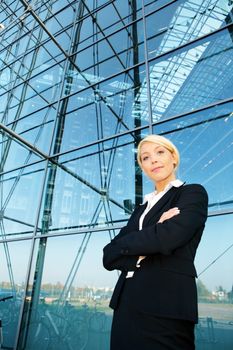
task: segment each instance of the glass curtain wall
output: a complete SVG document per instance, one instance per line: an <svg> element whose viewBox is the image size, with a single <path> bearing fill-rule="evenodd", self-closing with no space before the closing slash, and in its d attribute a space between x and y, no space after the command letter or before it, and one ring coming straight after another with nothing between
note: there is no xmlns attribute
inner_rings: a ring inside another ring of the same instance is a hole
<svg viewBox="0 0 233 350"><path fill-rule="evenodd" d="M233 55L233 1L229 0L115 0L42 0L1 0L0 5L0 152L0 317L3 333L3 348L22 350L108 350L112 314L108 304L119 273L105 271L102 265L102 249L127 221L134 207L142 202L144 194L152 191L151 185L141 172L136 162L135 149L140 138L151 133L165 135L177 145L181 154L181 163L177 177L187 182L203 184L209 193L209 217L196 259L198 273L199 323L196 328L196 350L230 350L233 346L233 249L232 235L233 215Z"/></svg>

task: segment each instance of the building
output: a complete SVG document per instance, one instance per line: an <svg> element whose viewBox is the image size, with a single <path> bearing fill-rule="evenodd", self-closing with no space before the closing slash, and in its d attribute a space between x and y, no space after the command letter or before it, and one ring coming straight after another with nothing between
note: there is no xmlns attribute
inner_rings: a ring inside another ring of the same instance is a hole
<svg viewBox="0 0 233 350"><path fill-rule="evenodd" d="M108 302L118 274L104 271L102 264L102 248L126 222L134 205L141 203L144 194L151 191L151 184L142 174L136 162L135 147L140 138L151 133L166 135L177 145L182 156L178 177L188 182L201 182L209 193L209 216L204 234L196 259L198 274L199 308L200 321L196 331L197 349L233 349L233 307L232 302L233 250L232 237L233 191L232 181L233 169L232 151L233 147L233 0L114 0L97 1L68 0L2 0L0 4L0 149L1 153L0 182L1 209L0 268L0 314L3 330L3 345L7 348L32 350L43 349L108 350L111 315ZM213 298L213 291L222 292L225 298Z"/></svg>

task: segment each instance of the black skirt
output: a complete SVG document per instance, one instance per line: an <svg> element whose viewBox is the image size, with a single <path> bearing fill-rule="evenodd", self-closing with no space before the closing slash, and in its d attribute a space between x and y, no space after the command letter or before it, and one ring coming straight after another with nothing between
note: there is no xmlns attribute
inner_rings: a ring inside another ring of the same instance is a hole
<svg viewBox="0 0 233 350"><path fill-rule="evenodd" d="M110 350L195 350L194 339L194 323L190 321L157 317L153 315L143 313L137 310L130 305L129 298L124 290L117 308L114 312L113 317L111 335L111 343Z"/></svg>

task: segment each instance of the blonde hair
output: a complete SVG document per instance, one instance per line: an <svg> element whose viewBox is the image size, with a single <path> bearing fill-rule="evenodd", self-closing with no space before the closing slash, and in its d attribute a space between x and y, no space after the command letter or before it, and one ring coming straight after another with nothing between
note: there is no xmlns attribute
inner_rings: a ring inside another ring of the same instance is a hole
<svg viewBox="0 0 233 350"><path fill-rule="evenodd" d="M178 167L180 162L180 157L178 149L176 147L171 141L164 137L159 135L151 134L153 135L149 135L142 139L138 145L137 150L137 159L138 163L142 168L141 155L141 148L144 143L148 142L153 143L157 145L165 147L168 150L175 156L175 162L176 160L175 167L175 171Z"/></svg>

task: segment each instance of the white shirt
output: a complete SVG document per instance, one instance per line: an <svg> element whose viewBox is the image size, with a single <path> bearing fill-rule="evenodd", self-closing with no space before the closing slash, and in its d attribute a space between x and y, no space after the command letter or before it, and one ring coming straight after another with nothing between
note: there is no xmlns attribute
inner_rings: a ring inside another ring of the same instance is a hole
<svg viewBox="0 0 233 350"><path fill-rule="evenodd" d="M142 204L145 204L147 201L147 205L139 220L139 230L141 230L142 229L143 221L146 215L151 209L164 195L167 192L173 187L177 187L177 188L183 185L184 182L181 181L177 179L172 181L166 186L164 190L158 193L156 192L158 191L154 191L144 196L144 200ZM136 264L136 267L140 268L140 262L146 257L144 256L140 256ZM128 271L126 278L130 278L133 277L134 271Z"/></svg>

